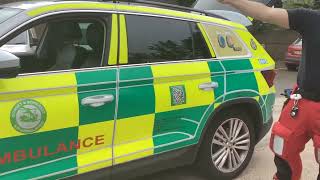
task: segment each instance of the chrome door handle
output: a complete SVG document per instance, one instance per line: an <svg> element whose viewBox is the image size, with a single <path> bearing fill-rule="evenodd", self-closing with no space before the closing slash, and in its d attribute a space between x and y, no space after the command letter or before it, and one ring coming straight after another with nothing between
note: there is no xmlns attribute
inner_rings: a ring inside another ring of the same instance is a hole
<svg viewBox="0 0 320 180"><path fill-rule="evenodd" d="M220 85L216 82L211 82L209 83L200 84L199 86L199 89L206 91L209 91L215 88L218 88L219 86Z"/></svg>
<svg viewBox="0 0 320 180"><path fill-rule="evenodd" d="M92 96L85 98L81 100L81 104L85 106L98 107L105 105L106 103L110 103L113 102L114 98L114 96L112 95L99 95L95 96Z"/></svg>

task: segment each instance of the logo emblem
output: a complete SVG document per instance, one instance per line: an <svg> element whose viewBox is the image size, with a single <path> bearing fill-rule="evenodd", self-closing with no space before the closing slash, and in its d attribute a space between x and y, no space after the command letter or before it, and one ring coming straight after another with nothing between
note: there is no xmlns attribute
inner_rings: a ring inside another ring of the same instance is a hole
<svg viewBox="0 0 320 180"><path fill-rule="evenodd" d="M252 39L250 40L250 44L252 48L252 49L257 50L257 46L254 40Z"/></svg>
<svg viewBox="0 0 320 180"><path fill-rule="evenodd" d="M235 45L233 37L231 35L227 35L226 38L227 44L229 48L234 48Z"/></svg>
<svg viewBox="0 0 320 180"><path fill-rule="evenodd" d="M260 64L268 64L268 61L265 59L260 59L258 60Z"/></svg>
<svg viewBox="0 0 320 180"><path fill-rule="evenodd" d="M34 100L26 99L28 100L23 100L17 103L12 110L10 118L11 118L11 123L14 128L18 131L26 134L35 132L39 130L44 124L46 120L47 116L46 110L45 109L42 104Z"/></svg>
<svg viewBox="0 0 320 180"><path fill-rule="evenodd" d="M184 85L179 85L181 86L172 86L170 87L171 99L171 105L174 106L179 105L186 104L186 94Z"/></svg>
<svg viewBox="0 0 320 180"><path fill-rule="evenodd" d="M226 41L223 35L218 35L218 42L221 48L225 48L226 46Z"/></svg>

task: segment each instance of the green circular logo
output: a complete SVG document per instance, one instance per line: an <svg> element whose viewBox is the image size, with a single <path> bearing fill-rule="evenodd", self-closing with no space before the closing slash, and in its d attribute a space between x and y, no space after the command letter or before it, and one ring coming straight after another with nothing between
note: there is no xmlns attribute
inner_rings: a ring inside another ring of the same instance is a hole
<svg viewBox="0 0 320 180"><path fill-rule="evenodd" d="M27 99L19 102L15 105L11 112L11 116L10 117L12 126L18 131L25 134L30 133L32 133L38 131L44 124L46 120L47 116L47 114L45 108L38 102L34 100Z"/></svg>

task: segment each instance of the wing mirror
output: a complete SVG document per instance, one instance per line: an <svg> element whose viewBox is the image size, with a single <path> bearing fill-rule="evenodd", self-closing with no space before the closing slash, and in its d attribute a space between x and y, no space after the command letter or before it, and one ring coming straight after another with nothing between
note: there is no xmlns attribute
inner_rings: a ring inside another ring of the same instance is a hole
<svg viewBox="0 0 320 180"><path fill-rule="evenodd" d="M0 77L1 79L5 79L17 77L18 73L19 75L20 65L20 59L16 56L6 51L0 50Z"/></svg>

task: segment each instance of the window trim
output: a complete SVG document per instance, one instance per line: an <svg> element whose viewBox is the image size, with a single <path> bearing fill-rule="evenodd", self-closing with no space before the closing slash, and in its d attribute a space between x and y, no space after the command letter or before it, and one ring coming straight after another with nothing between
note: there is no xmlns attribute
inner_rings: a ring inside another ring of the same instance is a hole
<svg viewBox="0 0 320 180"><path fill-rule="evenodd" d="M201 35L202 38L205 44L209 54L208 55L212 57L206 58L200 58L202 59L194 58L190 59L172 60L159 61L148 63L149 62L143 63L137 63L140 64L154 64L166 62L170 63L171 62L184 62L197 59L199 60L206 59L212 59L216 57L211 55L210 46L206 43L206 39L202 31L198 26L199 22L193 21L189 21L184 19L168 18L160 16L152 16L136 14L118 14L121 16L124 16L125 18L126 39L127 37L126 42L123 43L123 38L121 42L120 40L120 45L122 43L126 45L126 50L123 52L127 53L127 55L126 64L123 63L121 64L121 59L119 59L120 61L118 65L133 65L131 64L129 64L129 45L128 40L129 42L128 33L128 27L126 21L126 19L127 15L139 16L144 17L150 17L167 19L172 20L180 21L186 23L187 27L188 25L188 30L191 36L192 40L192 55L195 56L194 39L194 32L192 28L193 25L200 31ZM122 49L121 47L120 51L120 53ZM133 64L135 65L137 65L138 64ZM121 32L121 27L120 30Z"/></svg>

